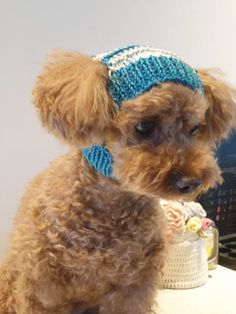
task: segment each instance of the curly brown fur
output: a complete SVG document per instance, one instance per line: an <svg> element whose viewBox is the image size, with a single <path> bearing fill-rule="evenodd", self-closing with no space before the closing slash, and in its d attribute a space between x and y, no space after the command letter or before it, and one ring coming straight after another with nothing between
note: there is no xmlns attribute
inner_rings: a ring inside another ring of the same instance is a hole
<svg viewBox="0 0 236 314"><path fill-rule="evenodd" d="M75 151L56 160L47 171L33 181L30 188L26 193L16 219L16 225L10 251L11 256L6 267L14 269L13 287L9 296L14 299L15 313L39 313L36 309L40 305L40 313L55 313L66 304L76 304L83 308L90 307L99 303L106 302L104 296L110 293L126 293L132 287L146 285L148 276L152 281L156 269L160 268L163 262L161 250L164 245L162 231L163 220L162 213L157 210L156 201L145 196L123 191L117 183L94 173L82 158L79 151ZM9 302L1 297L1 305Z"/></svg>
<svg viewBox="0 0 236 314"><path fill-rule="evenodd" d="M35 105L44 126L62 140L68 143L76 145L86 145L94 143L97 144L101 139L105 127L109 125L114 111L114 106L111 105L112 101L108 95L106 86L107 84L107 72L106 67L97 61L93 61L89 57L76 52L64 52L56 51L50 55L48 63L43 72L37 81L33 92Z"/></svg>
<svg viewBox="0 0 236 314"><path fill-rule="evenodd" d="M235 98L235 89L232 88L220 79L216 78L211 74L220 75L217 72L211 69L212 70L199 70L199 74L202 81L204 85L206 96L209 103L209 107L206 114L206 122L208 126L205 130L205 137L209 142L213 144L218 143L223 139L227 138L231 130L235 129L236 123Z"/></svg>
<svg viewBox="0 0 236 314"><path fill-rule="evenodd" d="M203 183L184 197L190 199L221 181L220 172L214 157L213 144L225 137L235 125L234 115L236 111L230 88L222 84L205 72L200 72L206 91L206 96L196 93L186 87L172 83L165 83L154 87L149 91L135 99L123 103L123 111L115 112L115 107L107 93L108 72L104 66L86 56L76 53L58 52L46 67L36 83L34 91L34 102L44 126L58 137L72 146L69 153L55 160L50 167L32 181L23 198L15 220L15 225L8 254L0 269L0 314L49 314L60 313L67 314L77 308L81 311L99 307L99 314L153 314L152 308L159 283L165 255L165 217L159 205L159 197L174 199L184 198L175 185L175 176L199 179ZM115 180L104 177L93 170L85 160L80 151L81 146L105 142L113 156ZM155 120L157 130L150 138L144 138L135 132L135 125L141 121ZM198 133L192 137L189 132L199 122L201 126Z"/></svg>

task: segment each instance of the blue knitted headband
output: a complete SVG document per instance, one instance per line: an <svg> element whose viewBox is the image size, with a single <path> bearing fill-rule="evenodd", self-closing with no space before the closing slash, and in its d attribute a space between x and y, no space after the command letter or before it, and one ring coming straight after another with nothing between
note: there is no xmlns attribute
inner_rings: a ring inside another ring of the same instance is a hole
<svg viewBox="0 0 236 314"><path fill-rule="evenodd" d="M123 101L132 99L148 90L153 86L165 82L175 82L187 86L193 90L204 90L202 83L198 75L196 70L176 56L169 52L145 46L130 46L115 50L107 54L101 54L94 57L94 59L101 61L109 69L109 80L108 89L111 96L117 105L121 107Z"/></svg>
<svg viewBox="0 0 236 314"><path fill-rule="evenodd" d="M194 91L200 90L204 94L204 88L196 70L175 55L169 52L145 46L132 45L124 48L117 49L111 52L97 55L93 58L98 60L108 68L109 72L108 91L118 108L122 110L122 102L136 97L147 91L153 86L165 82L173 82L181 84L188 87ZM89 163L95 170L108 177L112 177L112 156L108 150L102 145L95 145L91 147L83 149L82 153Z"/></svg>

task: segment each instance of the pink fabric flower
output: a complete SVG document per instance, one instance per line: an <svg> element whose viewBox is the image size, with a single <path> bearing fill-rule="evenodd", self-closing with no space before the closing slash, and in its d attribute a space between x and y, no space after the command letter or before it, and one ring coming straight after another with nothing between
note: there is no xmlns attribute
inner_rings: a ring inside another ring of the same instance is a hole
<svg viewBox="0 0 236 314"><path fill-rule="evenodd" d="M185 222L188 216L184 208L181 203L177 202L170 201L166 202L162 202L161 204L165 212L167 219L169 229L170 229L174 232L178 231L182 231L184 230Z"/></svg>
<svg viewBox="0 0 236 314"><path fill-rule="evenodd" d="M171 241L173 237L173 231L171 229L167 229L166 235L166 239L169 241Z"/></svg>
<svg viewBox="0 0 236 314"><path fill-rule="evenodd" d="M212 220L211 220L207 218L203 218L202 221L202 225L201 230L205 231L208 230L209 227L213 224Z"/></svg>

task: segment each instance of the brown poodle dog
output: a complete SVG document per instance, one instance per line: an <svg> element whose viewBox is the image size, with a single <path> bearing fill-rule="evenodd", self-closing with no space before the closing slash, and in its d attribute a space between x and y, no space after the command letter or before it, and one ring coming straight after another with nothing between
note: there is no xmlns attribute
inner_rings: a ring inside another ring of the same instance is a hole
<svg viewBox="0 0 236 314"><path fill-rule="evenodd" d="M214 149L220 140L227 137L230 131L235 125L236 106L233 100L233 91L224 83L201 69L198 74L204 87L204 92L195 91L184 84L169 80L153 85L143 93L123 101L121 111L108 91L110 73L106 65L96 59L74 52L56 52L37 80L34 90L34 103L44 126L71 147L69 153L58 158L40 175L31 182L23 198L17 215L8 253L0 268L0 314L63 314L74 313L76 307L80 313L121 314L153 314L153 306L165 257L165 217L159 205L159 198L174 199L192 199L221 181L220 171L214 157ZM81 149L99 143L103 144L112 156L113 177L106 176L95 170L83 155Z"/></svg>

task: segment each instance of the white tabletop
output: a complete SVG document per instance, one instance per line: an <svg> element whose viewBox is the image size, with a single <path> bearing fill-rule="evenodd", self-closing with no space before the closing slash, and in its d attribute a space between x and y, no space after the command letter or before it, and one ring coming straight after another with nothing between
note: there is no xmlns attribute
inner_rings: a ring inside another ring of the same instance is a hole
<svg viewBox="0 0 236 314"><path fill-rule="evenodd" d="M209 272L209 278L207 283L201 287L192 289L180 290L175 290L165 289L160 291L158 296L159 310L159 314L236 314L236 272L218 265L216 269Z"/></svg>

